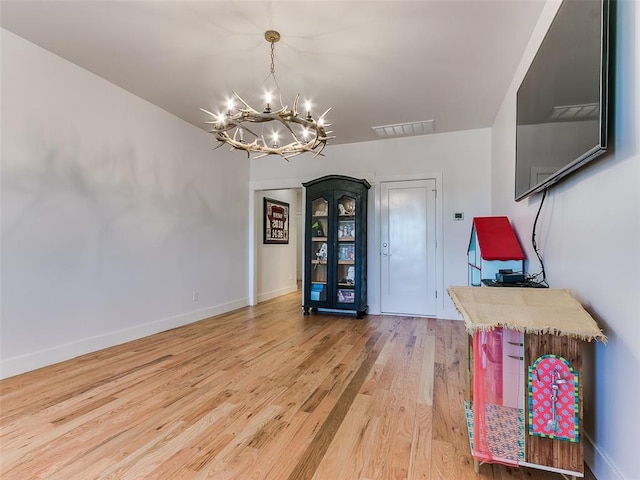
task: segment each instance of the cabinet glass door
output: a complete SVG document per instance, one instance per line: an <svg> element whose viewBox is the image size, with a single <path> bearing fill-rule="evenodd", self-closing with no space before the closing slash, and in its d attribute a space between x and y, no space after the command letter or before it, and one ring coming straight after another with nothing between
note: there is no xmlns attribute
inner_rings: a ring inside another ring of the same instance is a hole
<svg viewBox="0 0 640 480"><path fill-rule="evenodd" d="M344 304L351 304L355 303L355 297L356 277L355 273L356 265L356 248L355 244L356 236L356 199L346 195L339 197L336 204L337 212L337 253L336 257L337 265L337 302Z"/></svg>
<svg viewBox="0 0 640 480"><path fill-rule="evenodd" d="M311 267L311 283L310 300L323 302L327 300L327 288L328 234L328 200L321 197L312 201L312 212L310 228L311 230L311 242L312 250Z"/></svg>

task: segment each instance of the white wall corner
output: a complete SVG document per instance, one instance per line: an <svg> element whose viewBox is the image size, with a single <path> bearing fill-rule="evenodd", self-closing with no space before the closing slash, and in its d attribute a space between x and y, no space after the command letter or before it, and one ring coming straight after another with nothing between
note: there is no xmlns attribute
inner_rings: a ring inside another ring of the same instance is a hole
<svg viewBox="0 0 640 480"><path fill-rule="evenodd" d="M609 457L596 445L594 443L591 437L583 430L584 444L584 459L589 468L597 479L616 480L632 480L630 479L626 479L620 471L616 467Z"/></svg>
<svg viewBox="0 0 640 480"><path fill-rule="evenodd" d="M296 292L297 290L297 285L296 284L266 292L258 293L258 303L262 302L284 295Z"/></svg>
<svg viewBox="0 0 640 480"><path fill-rule="evenodd" d="M457 310L453 309L444 309L444 310L438 313L438 317L436 318L443 320L452 320L461 321L463 320L461 316Z"/></svg>

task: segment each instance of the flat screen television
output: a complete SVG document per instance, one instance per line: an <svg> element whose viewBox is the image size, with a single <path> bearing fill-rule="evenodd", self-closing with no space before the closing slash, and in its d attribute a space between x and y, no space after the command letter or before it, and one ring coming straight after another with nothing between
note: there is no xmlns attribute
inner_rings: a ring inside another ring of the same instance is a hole
<svg viewBox="0 0 640 480"><path fill-rule="evenodd" d="M608 117L609 28L610 10L609 0L564 0L540 46L517 92L516 160L515 177L515 200L521 200L534 193L542 191L604 153L607 149Z"/></svg>

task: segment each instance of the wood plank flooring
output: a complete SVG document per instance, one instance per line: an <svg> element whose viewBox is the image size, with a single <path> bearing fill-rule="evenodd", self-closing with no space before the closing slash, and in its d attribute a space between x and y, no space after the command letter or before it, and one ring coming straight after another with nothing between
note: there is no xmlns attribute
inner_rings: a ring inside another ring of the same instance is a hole
<svg viewBox="0 0 640 480"><path fill-rule="evenodd" d="M464 332L462 322L391 316L366 316L362 321L348 316L315 314L303 317L297 293L31 372L0 382L0 478L7 480L54 479L68 480L111 479L331 480L454 479L561 479L561 476L532 469L485 465L475 475L469 451L462 401L464 385Z"/></svg>

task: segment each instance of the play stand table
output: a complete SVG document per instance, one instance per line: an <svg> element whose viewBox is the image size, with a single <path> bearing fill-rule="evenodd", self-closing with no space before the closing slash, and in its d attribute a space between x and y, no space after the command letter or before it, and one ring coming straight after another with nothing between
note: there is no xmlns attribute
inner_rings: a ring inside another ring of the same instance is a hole
<svg viewBox="0 0 640 480"><path fill-rule="evenodd" d="M500 463L512 466L526 466L558 473L575 478L584 476L583 445L581 441L583 382L589 380L582 377L582 349L585 341L597 340L606 342L606 338L594 320L568 290L506 287L473 287L451 286L448 292L454 304L463 317L469 337L467 344L467 385L465 406L470 443L476 473L482 463Z"/></svg>

